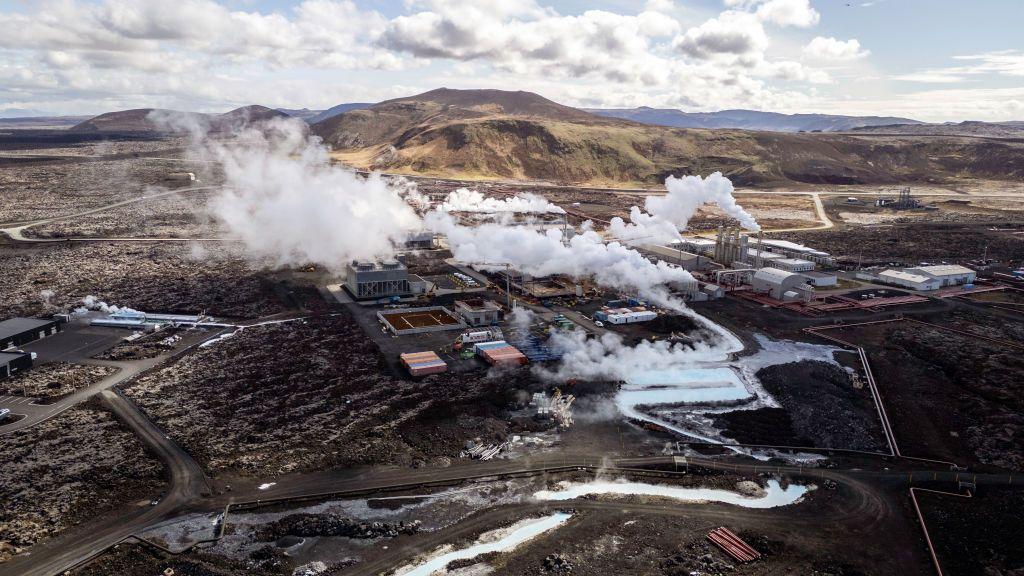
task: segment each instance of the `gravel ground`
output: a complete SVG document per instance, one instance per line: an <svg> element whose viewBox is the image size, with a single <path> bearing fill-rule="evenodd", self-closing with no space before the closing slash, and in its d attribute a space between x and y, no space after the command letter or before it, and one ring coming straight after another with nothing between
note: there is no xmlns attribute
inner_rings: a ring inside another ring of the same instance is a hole
<svg viewBox="0 0 1024 576"><path fill-rule="evenodd" d="M42 398L58 398L87 387L115 372L115 368L104 366L73 364L60 362L35 366L32 370L26 371L0 382L0 394L11 394L16 391L31 397Z"/></svg>
<svg viewBox="0 0 1024 576"><path fill-rule="evenodd" d="M141 443L108 412L90 404L69 410L54 418L22 431L0 437L0 453L5 456L0 470L0 533L0 561L6 561L12 555L83 520L96 518L129 502L157 497L164 482L161 464L146 453Z"/></svg>
<svg viewBox="0 0 1024 576"><path fill-rule="evenodd" d="M214 345L199 350L171 366L144 377L127 391L131 397L210 471L263 475L374 463L409 465L457 456L467 439L480 436L491 442L504 439L507 429L504 413L503 381L450 373L432 376L416 382L393 377L375 345L347 315L317 317L301 323L280 324L246 329Z"/></svg>
<svg viewBox="0 0 1024 576"><path fill-rule="evenodd" d="M269 273L261 272L239 257L228 252L229 247L217 245L197 254L193 246L175 243L149 244L90 243L34 246L0 244L0 289L5 296L0 302L0 317L29 316L52 313L78 305L85 296L92 295L113 305L126 306L151 312L197 313L205 309L210 315L248 318L277 313L284 310ZM41 296L43 290L55 292L48 306Z"/></svg>

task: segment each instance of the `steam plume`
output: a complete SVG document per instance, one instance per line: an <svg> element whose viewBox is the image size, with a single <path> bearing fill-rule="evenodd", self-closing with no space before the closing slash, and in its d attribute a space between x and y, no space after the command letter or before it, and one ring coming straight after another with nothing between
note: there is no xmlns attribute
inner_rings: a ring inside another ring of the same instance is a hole
<svg viewBox="0 0 1024 576"><path fill-rule="evenodd" d="M449 194L440 207L443 211L475 212L498 213L504 212L521 213L548 213L565 214L564 210L541 196L527 192L519 193L514 196L500 199L485 197L481 192L464 188L459 188Z"/></svg>
<svg viewBox="0 0 1024 576"><path fill-rule="evenodd" d="M698 176L668 177L665 182L667 194L663 196L646 196L643 212L636 205L630 210L629 223L618 217L612 218L608 231L616 238L627 243L640 243L651 244L671 241L680 239L679 231L687 228L689 221L701 206L713 202L729 216L735 218L746 229L756 231L761 228L752 216L736 203L733 193L734 189L731 181L718 171L705 178Z"/></svg>
<svg viewBox="0 0 1024 576"><path fill-rule="evenodd" d="M679 309L683 307L682 302L672 296L667 286L673 283L689 283L695 279L689 272L662 262L652 263L636 251L616 242L605 243L594 231L585 231L564 242L561 231L552 229L545 231L487 223L474 227L460 225L446 213L432 210L425 219L428 228L446 235L455 259L471 263L508 263L514 268L529 275L541 277L556 274L565 274L576 279L592 276L599 284L614 289L635 291L659 305ZM494 269L498 266L484 266Z"/></svg>

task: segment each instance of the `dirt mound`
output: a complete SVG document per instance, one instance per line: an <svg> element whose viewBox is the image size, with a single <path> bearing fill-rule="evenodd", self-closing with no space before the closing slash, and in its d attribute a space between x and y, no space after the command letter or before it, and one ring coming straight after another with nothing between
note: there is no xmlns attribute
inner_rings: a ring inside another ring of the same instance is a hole
<svg viewBox="0 0 1024 576"><path fill-rule="evenodd" d="M303 513L288 516L262 526L257 530L256 537L258 541L275 541L287 536L310 537L339 536L360 539L371 539L385 537L395 538L400 534L415 534L419 529L419 522L405 523L371 522L356 520L330 513Z"/></svg>

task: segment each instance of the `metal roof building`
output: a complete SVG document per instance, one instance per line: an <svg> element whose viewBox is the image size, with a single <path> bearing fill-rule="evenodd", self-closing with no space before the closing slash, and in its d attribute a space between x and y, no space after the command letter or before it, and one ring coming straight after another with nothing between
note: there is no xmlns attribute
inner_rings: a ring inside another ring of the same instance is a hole
<svg viewBox="0 0 1024 576"><path fill-rule="evenodd" d="M906 269L906 272L926 276L938 280L941 287L959 285L973 283L976 279L976 271L959 265L947 265L940 265L924 266Z"/></svg>
<svg viewBox="0 0 1024 576"><path fill-rule="evenodd" d="M931 277L906 271L890 269L891 270L885 270L877 274L878 279L886 283L916 290L925 291L938 289L941 285L939 280Z"/></svg>
<svg viewBox="0 0 1024 576"><path fill-rule="evenodd" d="M754 273L751 283L754 292L765 294L778 300L801 300L809 297L813 289L806 284L806 279L803 275L776 268L761 268Z"/></svg>
<svg viewBox="0 0 1024 576"><path fill-rule="evenodd" d="M52 319L22 318L13 318L0 322L0 351L20 346L56 333L60 330L60 321Z"/></svg>
<svg viewBox="0 0 1024 576"><path fill-rule="evenodd" d="M32 357L30 353L18 352L0 352L0 379L9 377L20 371L29 369L32 365Z"/></svg>

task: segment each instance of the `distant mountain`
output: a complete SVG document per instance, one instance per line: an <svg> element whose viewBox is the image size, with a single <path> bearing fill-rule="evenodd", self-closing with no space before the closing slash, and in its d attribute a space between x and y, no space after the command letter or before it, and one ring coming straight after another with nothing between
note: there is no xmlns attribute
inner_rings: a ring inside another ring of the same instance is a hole
<svg viewBox="0 0 1024 576"><path fill-rule="evenodd" d="M674 109L658 109L646 107L629 109L586 109L592 113L605 116L627 119L647 124L683 128L723 128L787 132L824 132L845 131L864 126L903 124L919 124L916 120L896 117L850 116L815 114L786 114L737 109L706 113L692 113Z"/></svg>
<svg viewBox="0 0 1024 576"><path fill-rule="evenodd" d="M209 132L225 132L242 128L250 124L261 122L274 118L285 118L289 116L283 112L259 105L250 105L241 107L222 114L209 114L149 108L127 110L107 113L96 116L72 126L69 130L73 132L124 134L153 134L185 132L194 126Z"/></svg>
<svg viewBox="0 0 1024 576"><path fill-rule="evenodd" d="M706 130L674 128L597 115L558 104L533 93L490 90L454 90L442 89L353 110L312 125L311 132L333 147L333 157L356 168L420 175L472 179L522 179L595 186L658 185L669 175L708 174L719 170L739 185L764 187L802 184L881 184L952 181L958 178L1012 179L1024 177L1024 144L1008 141L1004 144L947 138L912 143L898 136L879 140L848 133L791 133L729 129Z"/></svg>
<svg viewBox="0 0 1024 576"><path fill-rule="evenodd" d="M7 120L17 118L40 117L53 117L57 116L49 112L35 109L10 108L0 110L0 119Z"/></svg>
<svg viewBox="0 0 1024 576"><path fill-rule="evenodd" d="M308 118L304 118L309 124L313 124L352 110L364 109L374 105L371 103L343 103L324 110Z"/></svg>
<svg viewBox="0 0 1024 576"><path fill-rule="evenodd" d="M307 108L299 109L276 108L276 110L292 117L307 121L312 118L324 112L324 110L312 110Z"/></svg>
<svg viewBox="0 0 1024 576"><path fill-rule="evenodd" d="M75 125L89 118L89 116L26 116L22 117L0 117L0 128L11 129L65 129ZM5 115L6 111L0 113Z"/></svg>
<svg viewBox="0 0 1024 576"><path fill-rule="evenodd" d="M998 138L1024 138L1024 121L1012 121L995 123L975 121L965 121L958 123L928 124L904 124L886 125L856 128L851 132L865 134L932 135L935 136L964 136Z"/></svg>

